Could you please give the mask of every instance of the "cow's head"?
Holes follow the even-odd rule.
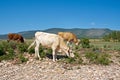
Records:
[[[71,50],[68,46],[67,48],[64,48],[64,51],[68,57],[74,57],[75,56],[73,52],[72,53],[72,48]]]
[[[75,43],[76,46],[80,44],[80,40],[78,38],[77,41]]]

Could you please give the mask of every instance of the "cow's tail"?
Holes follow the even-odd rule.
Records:
[[[30,46],[29,45],[28,50],[36,43],[36,40],[34,40]]]

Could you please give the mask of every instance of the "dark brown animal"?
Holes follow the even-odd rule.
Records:
[[[8,36],[8,42],[11,40],[19,42],[24,43],[24,41],[23,37],[19,34],[13,33],[9,33]]]

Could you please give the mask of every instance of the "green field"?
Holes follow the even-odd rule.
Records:
[[[103,41],[100,39],[90,39],[90,45],[93,45],[94,47],[101,48],[105,48],[111,50],[120,50],[120,42],[107,42]],[[33,39],[27,39],[26,38],[25,43],[30,44],[33,42]],[[0,40],[0,43],[4,41],[7,42],[7,40]]]
[[[112,62],[113,62],[112,59],[115,60],[113,59],[115,56],[115,58],[119,64],[120,60],[120,53],[119,55],[120,47],[120,42],[105,42],[99,39],[91,39],[89,40],[90,42],[90,47],[88,48],[82,48],[82,46],[81,45],[75,46],[74,44],[75,48],[73,48],[73,52],[75,55],[75,57],[73,58],[65,58],[65,54],[62,58],[59,56],[59,58],[61,58],[59,61],[67,63],[78,64],[100,64],[107,65]],[[13,60],[17,59],[20,60],[16,63],[21,63],[25,62],[29,60],[29,58],[26,58],[25,55],[27,54],[31,55],[35,53],[34,48],[33,46],[32,48],[28,50],[28,46],[32,43],[34,39],[27,39],[26,38],[25,43],[18,43],[14,41],[12,41],[8,43],[7,40],[1,40],[0,43],[0,61],[5,60]],[[52,51],[50,49],[46,49],[41,46],[40,47],[39,49],[40,55],[42,58],[50,57],[51,56],[52,58]],[[87,61],[88,62],[84,62],[84,57],[86,57]],[[117,52],[117,54],[112,54],[116,52]],[[112,55],[113,58],[109,57],[110,56]],[[108,52],[111,51],[113,52]]]
[[[101,48],[106,48],[110,50],[120,50],[120,42],[107,42],[103,41],[100,39],[90,39],[90,45],[93,45],[94,47]],[[27,39],[26,38],[25,43],[30,44],[33,42],[33,39]],[[0,40],[0,43],[4,41],[7,42],[7,40]]]
[[[94,47],[102,48],[106,48],[110,50],[120,50],[120,42],[107,42],[100,40],[90,40],[90,45],[94,45]]]

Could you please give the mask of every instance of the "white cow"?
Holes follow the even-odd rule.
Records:
[[[64,42],[63,38],[58,35],[49,33],[41,32],[36,32],[35,35],[35,39],[33,43],[27,48],[29,49],[30,48],[35,44],[36,44],[35,51],[35,57],[39,56],[38,57],[40,60],[39,50],[39,46],[40,44],[45,47],[47,48],[51,48],[52,49],[53,61],[57,60],[56,59],[56,51],[66,52],[64,53],[66,53],[68,57],[74,57],[74,53],[73,55],[72,50],[71,51],[69,47],[67,47],[67,46]]]

